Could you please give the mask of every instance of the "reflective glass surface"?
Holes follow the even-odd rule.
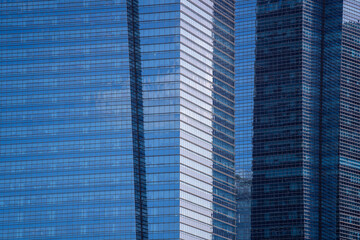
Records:
[[[235,239],[235,234],[234,131],[234,0],[203,1],[177,0],[126,0],[81,0],[27,1],[1,1],[0,31],[1,122],[0,205],[2,213],[0,229],[1,239],[148,239]]]
[[[322,27],[322,3],[318,1],[300,1],[296,0],[280,1],[260,1],[257,4],[256,54],[255,73],[254,117],[253,156],[252,215],[252,239],[318,239],[319,191],[319,125],[321,61]]]
[[[147,190],[149,218],[149,238],[156,239],[235,239],[234,150],[234,1],[210,1],[168,0],[154,1],[142,0],[140,4],[140,28],[143,82],[145,143],[146,148]]]
[[[144,108],[144,131],[146,151],[147,189],[149,224],[149,239],[179,239],[180,233],[179,223],[180,219],[180,197],[179,188],[180,182],[179,149],[180,135],[179,131],[180,121],[179,77],[180,49],[180,8],[179,1],[173,0],[152,1],[146,0],[140,0],[139,9],[143,86]]]
[[[359,149],[358,139],[359,117],[358,107],[359,61],[359,35],[360,6],[358,1],[331,0],[327,1],[296,0],[282,1],[267,1],[257,0],[257,12],[254,108],[253,165],[251,228],[252,239],[360,239],[359,228],[360,224],[358,207],[359,195],[358,179],[360,174],[358,161]]]
[[[331,1],[326,5],[325,26],[324,76],[323,118],[322,144],[321,187],[322,191],[321,210],[321,227],[322,239],[360,239],[360,217],[359,206],[360,198],[358,193],[360,189],[359,184],[360,171],[359,160],[359,119],[360,115],[358,111],[359,105],[359,91],[358,87],[360,79],[360,57],[359,53],[360,45],[360,5],[358,1],[349,0],[347,1]]]
[[[0,239],[147,239],[145,192],[144,159],[142,124],[141,81],[138,57],[139,53],[137,13],[136,1],[114,0],[83,0],[27,1],[0,1],[0,109],[1,113],[0,180]]]
[[[339,163],[339,203],[338,210],[339,214],[338,221],[338,237],[341,239],[360,239],[360,187],[359,183],[360,175],[360,164],[359,160],[360,154],[359,143],[360,115],[359,111],[360,103],[359,99],[360,95],[359,87],[360,81],[360,2],[353,0],[344,1],[342,23],[342,39],[340,94],[340,121],[339,136],[340,142],[339,150],[340,154]]]
[[[236,170],[237,206],[237,240],[249,240],[251,236],[251,192],[252,170],[252,155],[253,149],[252,145],[253,129],[253,110],[255,66],[256,20],[256,0],[242,0],[236,1],[235,20],[235,111],[235,148],[236,152],[235,165]]]

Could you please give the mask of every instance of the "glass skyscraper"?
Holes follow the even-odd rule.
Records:
[[[360,4],[358,0],[75,0],[0,0],[0,240],[82,239],[159,239],[213,240],[360,239]]]
[[[201,1],[179,0],[26,0],[0,1],[0,79],[1,83],[0,210],[0,239],[231,239],[235,239],[236,208],[234,174],[234,0]]]
[[[252,175],[251,202],[251,239],[360,239],[359,184],[358,180],[360,175],[359,160],[360,148],[358,139],[359,127],[359,64],[360,34],[359,30],[360,10],[360,2],[330,0],[322,1],[300,0],[270,1],[258,0],[256,8],[256,40],[254,90]],[[239,109],[247,109],[242,104]]]
[[[147,178],[147,198],[149,239],[235,239],[235,210],[236,204],[234,190],[234,2],[230,0],[203,1],[177,0],[145,0],[139,1],[144,117],[145,155]]]
[[[359,87],[360,81],[360,2],[352,0],[330,1],[326,4],[325,9],[323,68],[323,78],[322,82],[323,88],[322,115],[322,132],[321,145],[322,143],[320,178],[321,200],[320,223],[321,239],[360,239],[360,211],[359,207],[360,197],[360,181],[360,149],[359,140],[360,118],[360,91]]]
[[[147,239],[147,224],[143,125],[141,80],[139,59],[140,51],[137,1],[116,0],[112,1],[83,0],[32,1],[0,1],[0,34],[1,128],[0,195],[0,239],[119,239]]]
[[[319,129],[321,54],[322,6],[321,1],[304,1],[293,0],[289,1],[257,1],[256,56],[254,106],[253,166],[252,205],[252,239],[317,239],[318,233],[319,178],[318,174],[319,164]]]

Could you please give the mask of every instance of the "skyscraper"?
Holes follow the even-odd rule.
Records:
[[[140,71],[137,8],[137,1],[1,1],[0,69],[1,83],[1,121],[0,204],[1,212],[0,239],[99,239],[147,239],[147,223],[145,193],[145,172]]]
[[[318,184],[313,184],[319,182],[318,172],[319,164],[319,109],[320,97],[322,2],[300,1],[278,1],[271,3],[267,1],[257,1],[257,29],[254,108],[253,167],[252,204],[252,239],[316,239],[318,232]]]
[[[237,0],[227,0],[1,0],[0,8],[0,239],[238,239],[360,239],[360,169],[359,158],[360,4],[359,0]]]
[[[235,239],[234,140],[234,0],[201,1],[179,0],[72,0],[24,1],[0,1],[0,20],[1,135],[0,188],[0,239]]]
[[[322,89],[323,93],[322,102],[322,136],[321,141],[322,147],[321,157],[320,180],[321,198],[320,221],[320,239],[360,239],[360,213],[359,209],[360,195],[360,187],[359,183],[360,173],[360,153],[359,136],[360,122],[359,101],[360,93],[359,89],[360,77],[360,1],[329,1],[325,6],[324,41]]]
[[[149,238],[157,239],[235,239],[234,156],[234,1],[215,1],[165,0],[163,1],[140,1],[140,26],[144,108],[144,121],[147,180],[147,189],[149,225]]]
[[[359,239],[360,215],[356,204],[359,200],[359,188],[358,184],[359,172],[358,162],[359,156],[358,130],[359,126],[359,100],[359,50],[360,36],[359,32],[360,6],[359,1],[339,1],[335,0],[323,1],[266,1],[258,0],[256,12],[257,19],[256,32],[256,51],[254,87],[253,160],[251,234],[251,239]]]

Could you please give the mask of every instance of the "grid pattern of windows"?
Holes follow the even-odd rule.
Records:
[[[324,79],[325,91],[323,103],[323,140],[322,177],[321,181],[322,197],[321,213],[322,217],[322,239],[360,239],[360,212],[359,181],[360,173],[359,158],[360,154],[359,147],[359,139],[360,115],[359,110],[360,52],[360,5],[358,1],[349,0],[347,1],[331,1],[326,7],[328,15],[326,15],[325,30]]]
[[[307,0],[268,1],[258,0],[257,5],[256,54],[254,108],[253,166],[252,205],[252,239],[316,239],[318,235],[318,215],[319,177],[318,173],[319,165],[319,126],[321,57],[322,17],[322,2]]]
[[[234,152],[234,2],[230,0],[216,1],[172,0],[152,1],[144,0],[140,2],[140,26],[144,103],[144,123],[147,175],[147,191],[149,215],[149,238],[154,239],[235,239]]]
[[[252,239],[360,239],[359,183],[360,168],[358,163],[359,155],[358,133],[359,127],[359,92],[360,6],[359,1],[349,0],[313,1],[309,0],[267,1],[257,0],[257,32],[254,107],[253,168],[252,197]]]
[[[237,197],[237,240],[249,240],[251,236],[251,202],[252,158],[253,116],[254,78],[255,72],[254,68],[255,58],[255,46],[256,40],[255,36],[256,26],[256,0],[241,0],[236,1],[235,20],[235,107],[235,146],[236,156],[235,160]]]
[[[320,174],[321,172],[320,185],[320,226],[319,239],[337,239],[337,210],[338,196],[337,192],[338,186],[338,178],[339,150],[339,104],[340,82],[341,50],[342,0],[327,1],[324,6],[326,10],[324,14],[323,51],[323,68],[322,85],[321,128],[321,137],[320,141],[321,145]]]
[[[181,175],[187,174],[193,178],[186,177],[186,181],[181,181],[181,195],[185,195],[180,204],[182,209],[189,208],[190,201],[194,203],[189,214],[181,220],[181,228],[187,229],[181,237],[185,238],[194,232],[189,226],[198,227],[211,233],[199,235],[204,239],[235,239],[234,150],[234,1],[229,0],[201,1],[181,0],[181,23],[180,66],[180,116],[181,120],[180,127],[180,151]],[[207,208],[207,213],[201,218],[195,212],[202,207]],[[198,169],[196,165],[205,166],[194,175],[194,169]]]
[[[301,128],[302,165],[303,171],[302,175],[303,207],[303,230],[304,239],[318,239],[319,225],[319,176],[320,140],[321,99],[322,49],[323,11],[323,2],[315,0],[303,0],[302,41],[302,54],[301,65],[302,69],[301,84],[297,89],[301,92],[301,109],[302,115],[301,120],[302,130]],[[293,227],[291,230],[300,233],[302,229],[298,228],[295,231]],[[290,185],[289,191],[293,191],[295,187]],[[295,132],[290,132],[291,136]]]
[[[179,153],[180,101],[179,97],[180,63],[180,6],[178,0],[139,0],[139,9],[140,35],[142,66],[144,111],[144,127],[147,188],[149,231],[149,239],[180,239],[179,217],[179,186],[180,178]]]
[[[287,1],[257,1],[257,29],[255,81],[254,108],[253,168],[252,203],[252,239],[303,239],[303,183],[301,135],[302,126],[301,122],[302,112],[301,106],[302,48],[302,5],[300,1],[294,0]]]
[[[0,109],[1,113],[0,178],[0,239],[146,239],[146,212],[144,184],[144,156],[142,138],[141,80],[138,57],[139,51],[137,20],[137,4],[135,0],[60,0],[48,1],[38,0],[18,1],[0,1]]]
[[[75,0],[25,1],[1,1],[0,34],[1,119],[0,206],[2,213],[0,229],[1,239],[172,239],[235,239],[234,134],[234,0],[203,1],[181,0]]]
[[[359,160],[360,156],[359,142],[360,140],[359,132],[360,128],[360,87],[360,2],[353,0],[344,1],[343,10],[342,33],[342,41],[340,91],[340,120],[339,137],[340,141],[339,146],[340,155],[339,164],[339,190],[338,194],[339,198],[339,203],[338,210],[339,214],[338,225],[339,239],[349,240],[352,239],[360,240],[360,234],[360,164]]]

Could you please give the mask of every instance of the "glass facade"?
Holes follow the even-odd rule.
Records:
[[[339,137],[340,141],[339,152],[339,161],[338,194],[339,198],[338,213],[338,237],[341,239],[360,239],[360,211],[359,207],[360,199],[360,164],[359,159],[360,155],[359,142],[360,116],[359,110],[360,104],[359,98],[360,96],[359,86],[360,76],[360,1],[344,1],[342,23],[342,41],[340,91],[340,116]]]
[[[359,96],[360,64],[360,3],[356,1],[332,1],[327,4],[326,9],[324,56],[324,83],[323,119],[322,123],[323,127],[322,142],[323,146],[322,157],[321,181],[322,197],[321,206],[322,226],[322,239],[360,239],[360,217],[359,206],[360,198],[358,193],[360,189],[359,184],[360,171],[359,158],[359,116]]]
[[[149,1],[140,1],[140,28],[144,101],[144,122],[146,154],[148,210],[149,214],[149,238],[154,239],[235,239],[234,154],[234,2],[226,0],[222,1],[205,1],[175,0]]]
[[[1,133],[0,192],[0,239],[235,239],[236,228],[234,163],[235,159],[234,94],[234,0],[201,1],[181,0],[77,0],[24,1],[0,1],[0,20]]]
[[[321,134],[321,162],[320,169],[321,173],[320,184],[321,195],[320,222],[320,239],[337,239],[337,216],[338,196],[337,192],[338,186],[339,145],[339,113],[340,103],[339,98],[340,88],[341,44],[342,16],[342,1],[331,1],[326,4],[326,10],[324,16],[326,20],[324,24],[324,34],[323,67],[324,71],[322,81],[322,108],[321,125],[323,130]]]
[[[257,29],[255,81],[254,110],[253,163],[252,210],[252,239],[304,239],[304,214],[305,206],[304,197],[308,195],[304,185],[304,161],[305,147],[303,143],[303,130],[307,130],[303,121],[305,108],[302,96],[303,82],[303,45],[303,5],[302,1],[292,0],[294,1],[258,1],[257,10]]]
[[[251,239],[360,239],[359,227],[358,192],[359,167],[357,162],[359,149],[357,133],[359,116],[358,108],[359,60],[359,48],[360,36],[359,32],[360,6],[359,1],[312,1],[308,0],[268,1],[258,0],[256,8],[256,43],[254,93],[253,150],[253,172],[251,198]]]
[[[236,155],[235,162],[236,174],[237,204],[237,240],[249,240],[251,236],[251,200],[252,162],[252,154],[253,150],[252,143],[253,131],[254,83],[255,71],[254,67],[255,62],[256,24],[256,0],[237,0],[235,7],[235,120],[235,147]]]
[[[179,200],[180,196],[179,190],[180,186],[180,153],[179,149],[180,139],[180,111],[179,87],[180,75],[180,6],[179,1],[159,1],[139,0],[140,33],[143,83],[144,117],[145,154],[147,173],[147,190],[149,225],[149,239],[180,239],[180,228],[179,224],[180,218]]]
[[[0,17],[1,29],[0,42],[1,113],[0,210],[0,239],[110,239],[147,239],[147,230],[144,151],[142,117],[141,84],[139,57],[137,2],[121,0],[105,1],[90,0],[80,1],[1,1]]]
[[[338,194],[339,198],[338,202],[338,235],[340,239],[360,239],[360,210],[359,208],[360,198],[359,194],[360,190],[360,164],[359,159],[360,155],[359,142],[360,117],[359,110],[360,104],[359,99],[360,95],[359,91],[360,67],[360,2],[356,1],[345,1],[343,13],[342,36],[342,54],[340,88],[340,105],[339,148],[339,159]],[[354,9],[359,13],[354,16]]]
[[[0,7],[0,239],[195,239],[199,240],[300,239],[360,239],[360,167],[359,160],[360,4],[358,0],[116,0],[2,0]]]

